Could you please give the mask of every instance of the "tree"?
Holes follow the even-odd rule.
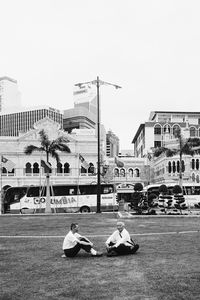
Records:
[[[63,152],[69,153],[71,152],[70,148],[65,144],[69,142],[64,136],[59,137],[56,139],[51,141],[48,136],[43,129],[39,132],[41,145],[42,146],[38,147],[34,145],[29,145],[25,147],[24,152],[26,155],[30,155],[34,152],[36,151],[43,152],[46,154],[46,158],[47,166],[49,163],[49,158],[50,156],[56,159],[58,165],[59,161],[60,163],[60,158],[58,152],[58,151]],[[50,186],[49,177],[50,169],[46,167],[46,205],[45,212],[47,213],[51,213],[50,192]]]
[[[166,157],[171,157],[175,155],[179,155],[179,184],[181,187],[182,189],[182,174],[184,170],[183,162],[182,158],[184,154],[193,156],[196,153],[200,153],[200,148],[195,150],[192,148],[196,147],[200,147],[200,139],[198,138],[191,138],[185,139],[182,135],[180,129],[177,129],[174,133],[174,135],[177,140],[178,144],[177,148],[173,149],[165,147],[160,147],[155,149],[154,153],[154,157],[158,157],[163,153],[165,153]]]

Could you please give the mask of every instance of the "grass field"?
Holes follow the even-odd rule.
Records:
[[[69,225],[74,221],[79,222],[80,233],[88,236],[94,243],[97,249],[105,252],[105,240],[115,229],[117,217],[115,214],[73,214],[45,216],[0,216],[0,283],[0,300],[17,300],[48,299],[52,300],[75,299],[125,299],[146,300],[167,299],[171,300],[188,299],[200,299],[200,217],[162,217],[154,216],[136,217],[124,220],[127,228],[133,237],[141,245],[138,254],[118,257],[93,257],[82,251],[74,258],[61,258],[63,238],[69,229]]]

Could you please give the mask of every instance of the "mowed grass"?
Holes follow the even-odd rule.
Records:
[[[0,300],[6,300],[11,299],[15,300],[48,299],[54,300],[73,299],[153,299],[167,299],[172,300],[187,299],[200,299],[200,237],[199,232],[200,217],[136,217],[124,220],[127,228],[134,239],[138,241],[140,248],[137,254],[117,257],[93,257],[82,251],[74,258],[61,258],[63,238],[68,231],[71,222],[79,222],[80,234],[87,235],[94,242],[95,248],[105,252],[105,240],[113,231],[116,227],[117,215],[111,214],[74,214],[43,216],[0,216],[0,267],[1,273]]]

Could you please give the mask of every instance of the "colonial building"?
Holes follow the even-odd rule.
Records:
[[[70,134],[62,130],[60,124],[47,117],[35,123],[34,128],[25,133],[12,137],[8,136],[0,137],[1,151],[0,155],[14,163],[14,167],[10,173],[2,161],[1,184],[1,188],[8,186],[39,185],[45,185],[45,174],[44,169],[41,165],[41,161],[46,159],[45,154],[38,152],[33,152],[33,155],[28,156],[24,154],[24,150],[27,145],[40,145],[39,138],[39,133],[43,128],[48,135],[50,140],[54,139],[61,135],[67,138],[69,141],[68,145],[72,153],[67,153],[60,152],[60,162],[59,166],[54,159],[50,157],[50,162],[52,169],[50,179],[52,184],[55,183],[61,184],[65,183],[82,184],[87,183],[91,184],[97,182],[97,138],[94,129],[75,129]],[[109,162],[110,169],[107,168],[103,173],[103,164],[108,161],[102,146],[101,148],[102,166],[102,182],[124,183],[145,182],[146,180],[146,170],[144,164],[144,159],[132,158],[127,157],[123,159],[124,167],[118,167],[112,157]],[[83,157],[88,166],[87,169],[79,157]]]
[[[179,128],[183,130],[188,128],[190,137],[200,137],[200,112],[191,112],[159,111],[152,111],[147,122],[140,124],[132,142],[134,145],[134,153],[135,157],[143,157],[147,156],[149,152],[152,152],[152,149],[163,146],[165,142],[166,138],[171,138],[173,139],[175,131]]]

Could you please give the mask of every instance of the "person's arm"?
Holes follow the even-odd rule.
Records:
[[[110,242],[114,242],[115,240],[114,241],[115,232],[106,240],[105,245],[106,243],[106,248],[109,249],[110,248],[109,244]]]
[[[78,243],[84,245],[88,245],[93,246],[93,244],[89,239],[84,236],[78,235],[77,237],[76,235],[77,241]],[[84,241],[80,239],[82,239],[86,240]]]

